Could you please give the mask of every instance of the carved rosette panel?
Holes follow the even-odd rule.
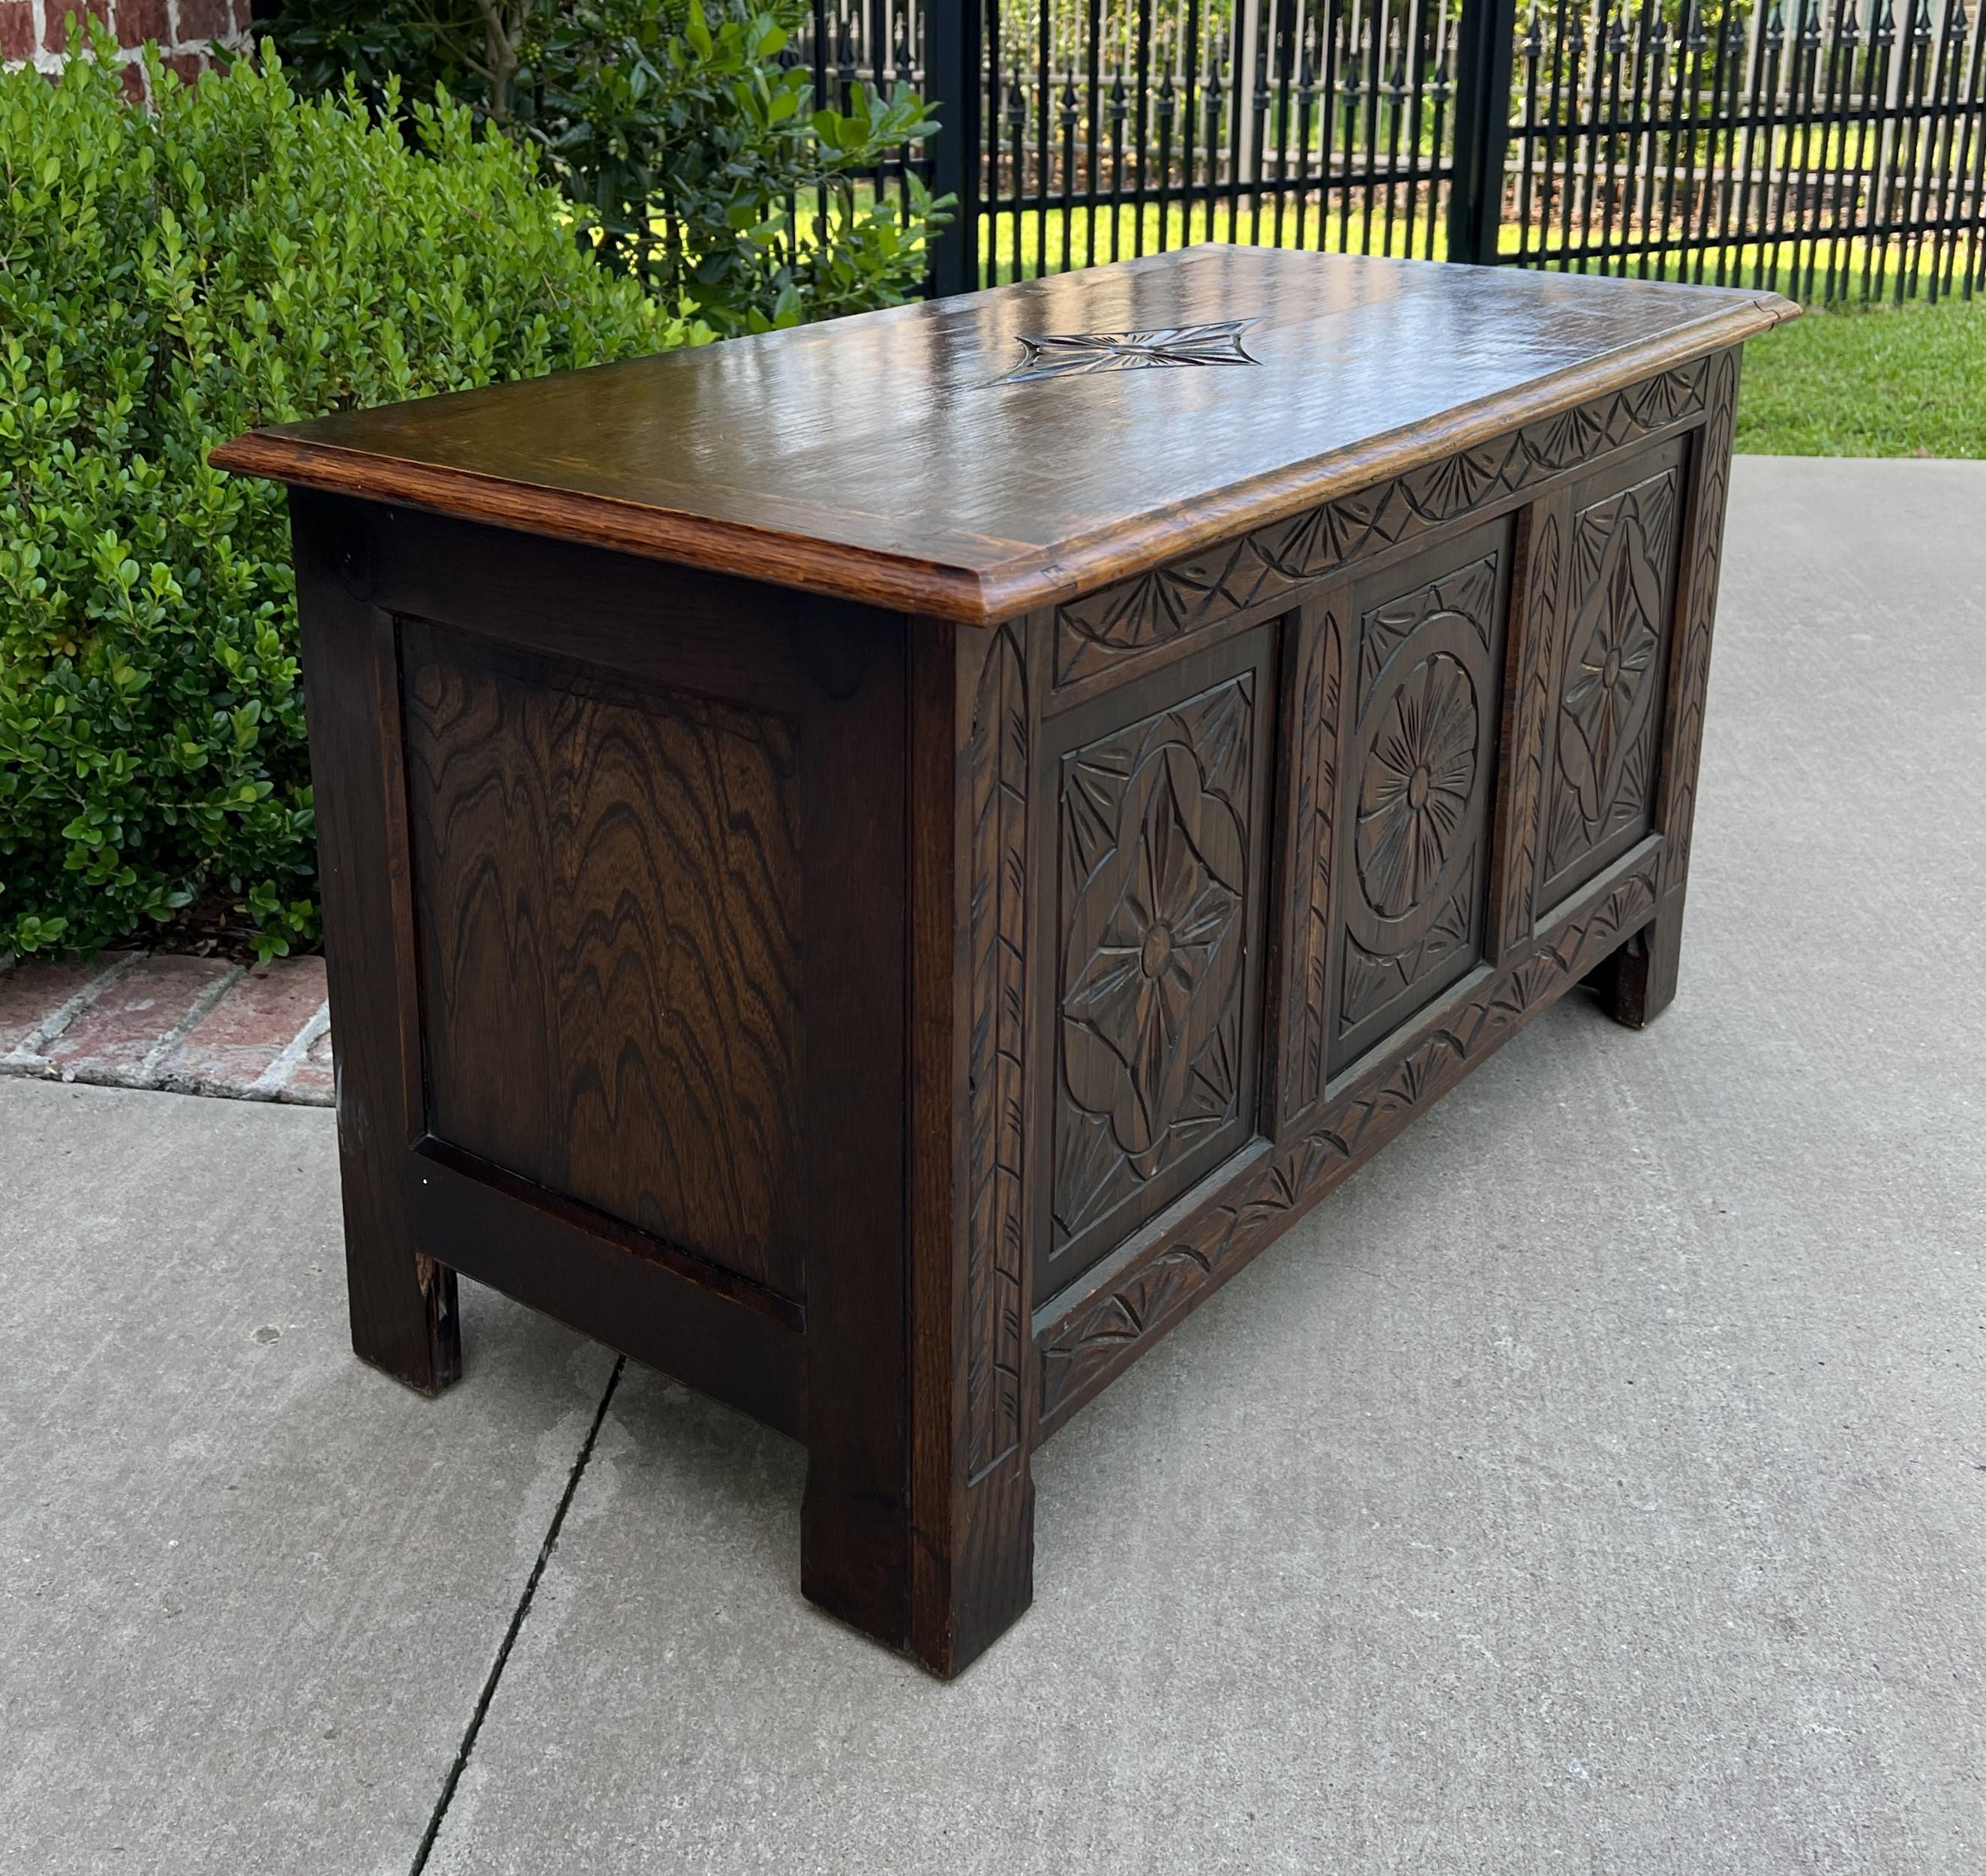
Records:
[[[1667,622],[1672,607],[1678,477],[1672,469],[1580,510],[1574,519],[1569,547],[1570,607],[1561,659],[1555,746],[1546,825],[1543,898],[1547,904],[1577,884],[1652,823]]]
[[[1082,1302],[1049,1331],[1040,1347],[1040,1430],[1051,1432],[1148,1345],[1183,1318],[1199,1297],[1224,1281],[1330,1188],[1378,1150],[1534,1015],[1580,980],[1649,917],[1654,904],[1654,862],[1646,859],[1620,878],[1600,886],[1550,939],[1524,946],[1404,1057],[1379,1065],[1331,1101],[1290,1145],[1266,1157],[1243,1185],[1195,1214],[1109,1285]]]
[[[1493,751],[1500,555],[1493,554],[1412,588],[1363,613],[1358,636],[1359,711],[1352,736],[1353,810],[1344,838],[1350,872],[1341,894],[1345,939],[1331,1068],[1335,1069],[1453,980],[1479,956]]]
[[[1022,1432],[1021,1383],[1026,1312],[1023,1271],[1025,1123],[1022,1086],[1026,958],[1026,856],[1029,721],[1025,653],[1013,628],[995,633],[979,676],[965,758],[970,820],[968,992],[966,1416],[968,1478],[978,1479],[1018,1446]]]
[[[1249,924],[1255,682],[1245,672],[1183,704],[1072,751],[1063,760],[1059,850],[1062,896],[1052,1233],[1057,1251],[1091,1231],[1240,1113],[1243,985]]]
[[[1712,361],[1698,360],[1462,453],[1060,606],[1055,612],[1054,685],[1067,686],[1176,638],[1202,631],[1262,602],[1286,598],[1358,557],[1403,542],[1616,449],[1666,429],[1703,411]]]

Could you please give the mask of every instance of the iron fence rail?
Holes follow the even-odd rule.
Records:
[[[1452,166],[1453,0],[1336,0],[1325,6],[1278,0],[987,0],[981,122],[978,278],[1032,274],[1211,239],[1436,253]]]
[[[935,103],[944,127],[929,147],[903,150],[871,178],[887,194],[918,170],[963,201],[937,271],[949,288],[1042,274],[1211,239],[1780,285],[1811,299],[1971,295],[1986,286],[1986,0],[818,0],[793,55],[810,63],[823,100],[843,104],[856,84],[916,86]]]
[[[1520,264],[1675,274],[1695,280],[1784,284],[1807,298],[1971,293],[1986,281],[1986,93],[1982,93],[1981,25],[1958,0],[1907,0],[1907,21],[1900,29],[1888,0],[1799,0],[1789,19],[1781,4],[1666,6],[1657,0],[1580,7],[1564,1],[1528,16],[1517,46],[1504,223],[1516,236],[1508,258]]]

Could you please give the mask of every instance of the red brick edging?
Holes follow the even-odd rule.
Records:
[[[103,955],[89,965],[33,961],[0,965],[0,1074],[327,1106],[334,1100],[332,1053],[322,958],[283,959],[247,968],[214,958],[130,951]]]

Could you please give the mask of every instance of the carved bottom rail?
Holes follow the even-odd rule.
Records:
[[[1173,1328],[1294,1220],[1518,1030],[1634,935],[1654,913],[1661,840],[1654,836],[1617,865],[1547,935],[1476,984],[1399,1054],[1373,1067],[1321,1110],[1314,1123],[1290,1145],[1262,1156],[1217,1197],[1199,1204],[1181,1224],[1149,1234],[1108,1282],[1052,1320],[1037,1338],[1040,1389],[1037,1438],[1044,1438],[1159,1338]]]

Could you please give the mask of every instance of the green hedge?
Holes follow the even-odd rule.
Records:
[[[659,350],[702,335],[580,250],[565,206],[512,143],[476,133],[465,109],[416,106],[410,115],[424,153],[352,99],[299,99],[272,57],[183,87],[152,62],[150,113],[126,100],[106,39],[52,83],[32,69],[0,74],[0,951],[95,948],[218,888],[253,914],[264,955],[315,936],[314,835],[284,502],[280,490],[210,470],[208,448],[247,427]]]

